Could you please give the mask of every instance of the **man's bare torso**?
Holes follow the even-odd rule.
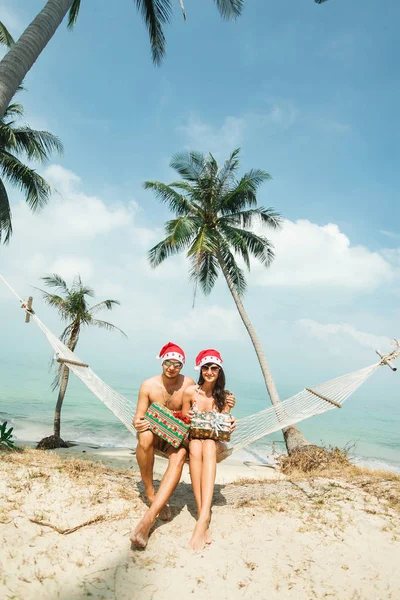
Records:
[[[176,379],[168,381],[164,384],[162,375],[157,375],[145,381],[142,385],[150,403],[154,402],[163,405],[172,410],[182,410],[183,394],[187,387],[194,384],[193,379],[187,376],[179,375]]]

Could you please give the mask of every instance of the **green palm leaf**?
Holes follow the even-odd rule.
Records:
[[[33,130],[28,127],[13,129],[13,133],[15,138],[15,150],[19,153],[25,153],[28,159],[39,161],[43,163],[49,161],[49,156],[52,152],[56,152],[61,155],[63,152],[63,145],[60,139],[47,131],[39,131]]]
[[[0,45],[6,46],[7,48],[11,48],[15,43],[15,42],[12,36],[6,27],[1,21],[0,23]]]
[[[10,205],[8,195],[5,186],[0,178],[0,244],[3,240],[3,243],[8,243],[12,234],[12,217]]]
[[[199,178],[202,174],[206,166],[206,160],[203,154],[199,152],[192,151],[188,153],[179,153],[174,155],[170,163],[171,168],[175,169],[181,176],[184,180],[192,182],[197,182]]]
[[[165,54],[165,37],[163,31],[163,26],[168,23],[169,23],[172,15],[172,9],[170,0],[136,0],[136,4],[138,9],[141,13],[149,33],[151,49],[153,61],[158,66]]]
[[[244,0],[215,0],[218,9],[222,17],[226,19],[235,19],[241,15],[243,8]]]
[[[69,11],[67,25],[69,29],[73,29],[76,23],[79,13],[80,8],[81,0],[74,0],[72,5]]]
[[[169,206],[170,210],[178,216],[183,216],[189,214],[194,207],[188,201],[186,197],[176,192],[173,188],[174,184],[167,185],[157,181],[147,181],[143,183],[143,188],[152,190],[160,201],[165,203]]]
[[[0,156],[0,172],[3,178],[7,179],[10,183],[21,190],[25,194],[27,203],[33,211],[41,208],[48,202],[51,192],[51,186],[35,171],[25,165],[10,153],[3,150]]]

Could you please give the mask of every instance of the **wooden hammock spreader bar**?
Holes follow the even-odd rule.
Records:
[[[62,363],[71,364],[77,366],[85,367],[89,367],[89,365],[88,364],[72,360],[60,358],[58,358],[57,361],[58,363]]]
[[[25,310],[26,312],[25,323],[29,323],[31,315],[35,313],[32,309],[33,297],[31,296],[30,295],[27,302],[23,301],[23,303],[21,300],[21,308]]]
[[[317,392],[310,388],[306,388],[307,391],[324,400],[334,405],[339,408],[342,408],[341,404],[340,404],[334,400],[331,399]]]

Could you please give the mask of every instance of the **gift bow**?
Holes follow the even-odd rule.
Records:
[[[214,418],[213,418],[211,423],[214,431],[217,436],[218,436],[219,432],[223,430],[223,426],[225,423],[224,413],[215,413]]]

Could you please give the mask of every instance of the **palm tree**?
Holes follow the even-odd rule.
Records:
[[[61,154],[63,150],[62,142],[54,135],[46,131],[33,130],[28,126],[21,126],[15,121],[23,116],[24,110],[21,104],[11,102],[0,121],[0,242],[8,243],[12,234],[12,218],[10,204],[6,187],[5,181],[23,191],[27,202],[32,210],[37,210],[47,203],[51,193],[51,186],[37,172],[20,161],[17,155],[24,155],[26,159],[45,163],[49,158],[50,153],[55,151]],[[14,44],[14,40],[4,24],[0,21],[0,44],[11,48]]]
[[[50,306],[56,308],[61,319],[68,323],[61,335],[60,339],[73,353],[77,346],[82,327],[87,326],[97,327],[111,331],[118,331],[127,337],[123,331],[111,323],[95,318],[96,314],[103,309],[110,310],[116,305],[121,304],[116,300],[105,300],[89,308],[86,297],[94,297],[94,292],[89,286],[84,286],[79,275],[74,280],[72,285],[69,289],[66,282],[57,274],[41,278],[48,287],[55,288],[60,294],[52,294],[38,288],[42,292],[45,302]],[[53,385],[53,389],[59,388],[54,420],[54,434],[41,440],[37,447],[43,449],[63,447],[68,446],[60,437],[61,417],[61,411],[69,379],[69,368],[64,364],[60,364]]]
[[[167,204],[176,217],[165,224],[166,237],[149,251],[149,260],[152,267],[156,267],[170,256],[185,251],[191,265],[190,274],[197,290],[198,283],[205,294],[210,294],[220,273],[224,276],[239,313],[252,341],[272,404],[276,406],[280,401],[266,358],[255,330],[247,315],[242,300],[247,287],[243,270],[238,265],[235,257],[240,257],[249,270],[251,256],[268,268],[274,257],[273,247],[268,238],[255,234],[251,227],[258,222],[273,229],[281,227],[281,217],[272,209],[258,206],[256,194],[258,187],[271,177],[266,171],[253,169],[238,179],[237,175],[240,149],[236,149],[221,168],[210,153],[207,157],[197,152],[183,153],[173,157],[170,166],[178,172],[182,179],[168,185],[158,181],[146,181],[144,187],[153,191],[158,199]],[[283,430],[286,445],[289,452],[309,444],[295,426]]]
[[[55,33],[68,12],[68,27],[72,29],[76,22],[82,0],[47,0],[45,6],[28,27],[17,42],[0,63],[0,117],[4,114],[8,105],[22,81]],[[135,0],[136,5],[144,20],[149,33],[152,57],[155,64],[160,64],[165,52],[165,38],[162,27],[170,21],[172,14],[171,0]],[[244,0],[214,0],[221,15],[225,19],[236,18],[241,14]]]

